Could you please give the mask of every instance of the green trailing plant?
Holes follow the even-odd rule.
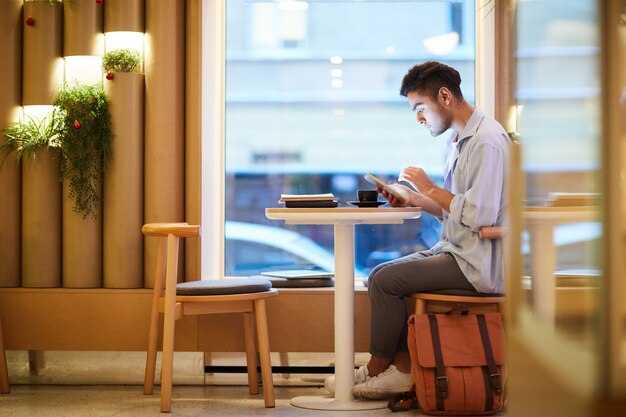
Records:
[[[61,178],[69,182],[69,197],[74,203],[74,211],[82,213],[84,217],[96,217],[98,204],[101,198],[101,186],[104,172],[111,153],[111,141],[112,137],[111,118],[109,111],[109,99],[104,91],[101,83],[93,85],[86,85],[66,86],[60,90],[55,101],[56,111],[62,121],[59,126],[58,136],[61,148]]]
[[[106,53],[103,57],[102,64],[103,71],[107,73],[122,72],[132,72],[136,70],[141,62],[141,56],[139,51],[127,49],[117,49]]]
[[[6,141],[0,145],[0,153],[5,153],[3,163],[9,153],[15,152],[19,162],[24,158],[35,158],[36,154],[39,149],[49,147],[58,148],[60,144],[58,132],[63,120],[56,112],[53,111],[40,118],[25,115],[21,120],[10,123],[1,133],[6,137]]]

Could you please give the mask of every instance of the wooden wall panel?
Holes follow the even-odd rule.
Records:
[[[144,0],[106,0],[104,3],[105,8],[104,23],[104,32],[123,31],[140,32],[144,32]]]
[[[145,351],[147,344],[152,291],[145,289],[126,290],[122,289],[40,289],[6,288],[0,290],[0,314],[3,318],[6,349],[47,350],[118,351]],[[267,300],[270,347],[273,352],[334,352],[333,309],[334,292],[332,288],[320,289],[279,289],[279,295]],[[188,317],[176,322],[175,350],[180,351],[221,352],[244,352],[242,319],[240,314],[220,314]],[[355,293],[355,352],[366,352],[369,344],[369,303],[366,290],[362,289]]]
[[[95,0],[74,0],[63,3],[64,16],[63,27],[63,56],[85,55],[96,56],[102,56],[103,52],[103,3],[98,4]]]
[[[112,157],[105,173],[104,184],[104,288],[143,288],[143,236],[140,230],[143,224],[144,170],[144,75],[137,73],[115,73],[111,80],[105,79],[104,88],[110,99],[110,107],[114,137],[112,143]]]
[[[82,213],[74,212],[74,201],[69,198],[69,183],[66,179],[63,183],[62,214],[62,286],[69,288],[97,288],[102,287],[102,205],[100,202],[96,210],[96,218],[88,217],[84,218]]]
[[[187,0],[186,19],[186,56],[185,79],[185,180],[185,220],[191,224],[201,224],[201,109],[202,74],[201,67],[201,0]],[[192,281],[201,278],[200,263],[200,239],[191,239],[186,242],[185,261],[185,281]]]
[[[146,7],[145,76],[146,80],[145,103],[145,223],[184,221],[184,159],[185,63],[185,0],[160,1],[156,0],[147,0]],[[152,288],[154,280],[154,267],[156,259],[156,239],[145,241],[144,285]]]
[[[62,33],[62,4],[58,2],[51,3],[47,1],[28,1],[24,3],[23,12],[23,87],[22,105],[51,105],[55,98],[56,92],[63,82]],[[27,24],[28,18],[32,19],[32,25]]]
[[[4,159],[5,155],[0,155],[0,287],[14,287],[20,285],[20,267],[21,247],[20,238],[21,208],[20,200],[21,188],[21,172],[14,154],[10,154]],[[21,102],[21,96],[22,18],[22,0],[5,0],[0,3],[0,57],[0,85],[2,89],[0,96],[0,129],[4,129],[9,123],[18,119]],[[6,141],[5,137],[0,134],[0,145]]]
[[[52,154],[58,150],[48,149],[39,149],[35,159],[29,158],[22,162],[22,287],[61,287],[61,185],[59,181],[60,171],[58,156]]]

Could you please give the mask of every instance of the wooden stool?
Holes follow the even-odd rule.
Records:
[[[442,291],[427,292],[410,294],[409,297],[415,300],[415,314],[438,313],[450,311],[453,307],[459,304],[466,304],[470,313],[501,312],[505,297],[500,294],[490,294],[474,293],[471,296],[469,291],[442,290]]]
[[[1,321],[0,319],[0,393],[5,394],[10,393],[10,387],[9,383],[6,356],[4,346]]]
[[[200,226],[183,223],[144,224],[142,231],[145,236],[154,236],[159,237],[148,347],[144,385],[144,393],[150,395],[153,391],[156,363],[159,313],[164,313],[162,366],[160,412],[171,412],[171,400],[175,321],[189,315],[232,313],[243,313],[249,388],[251,394],[258,394],[257,360],[255,341],[255,323],[258,338],[265,407],[274,407],[275,403],[265,305],[265,299],[277,295],[277,290],[271,288],[271,283],[266,280],[253,280],[249,279],[196,281],[177,284],[179,241],[181,237],[200,237]]]

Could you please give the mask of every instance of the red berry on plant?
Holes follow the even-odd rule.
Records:
[[[73,125],[75,129],[79,129],[81,126],[80,122],[76,120]]]

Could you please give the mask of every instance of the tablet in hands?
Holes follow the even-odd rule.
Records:
[[[382,189],[388,193],[394,196],[401,204],[405,204],[408,200],[408,197],[405,192],[404,187],[398,184],[387,184],[375,176],[370,173],[364,175],[365,180],[374,185]]]

